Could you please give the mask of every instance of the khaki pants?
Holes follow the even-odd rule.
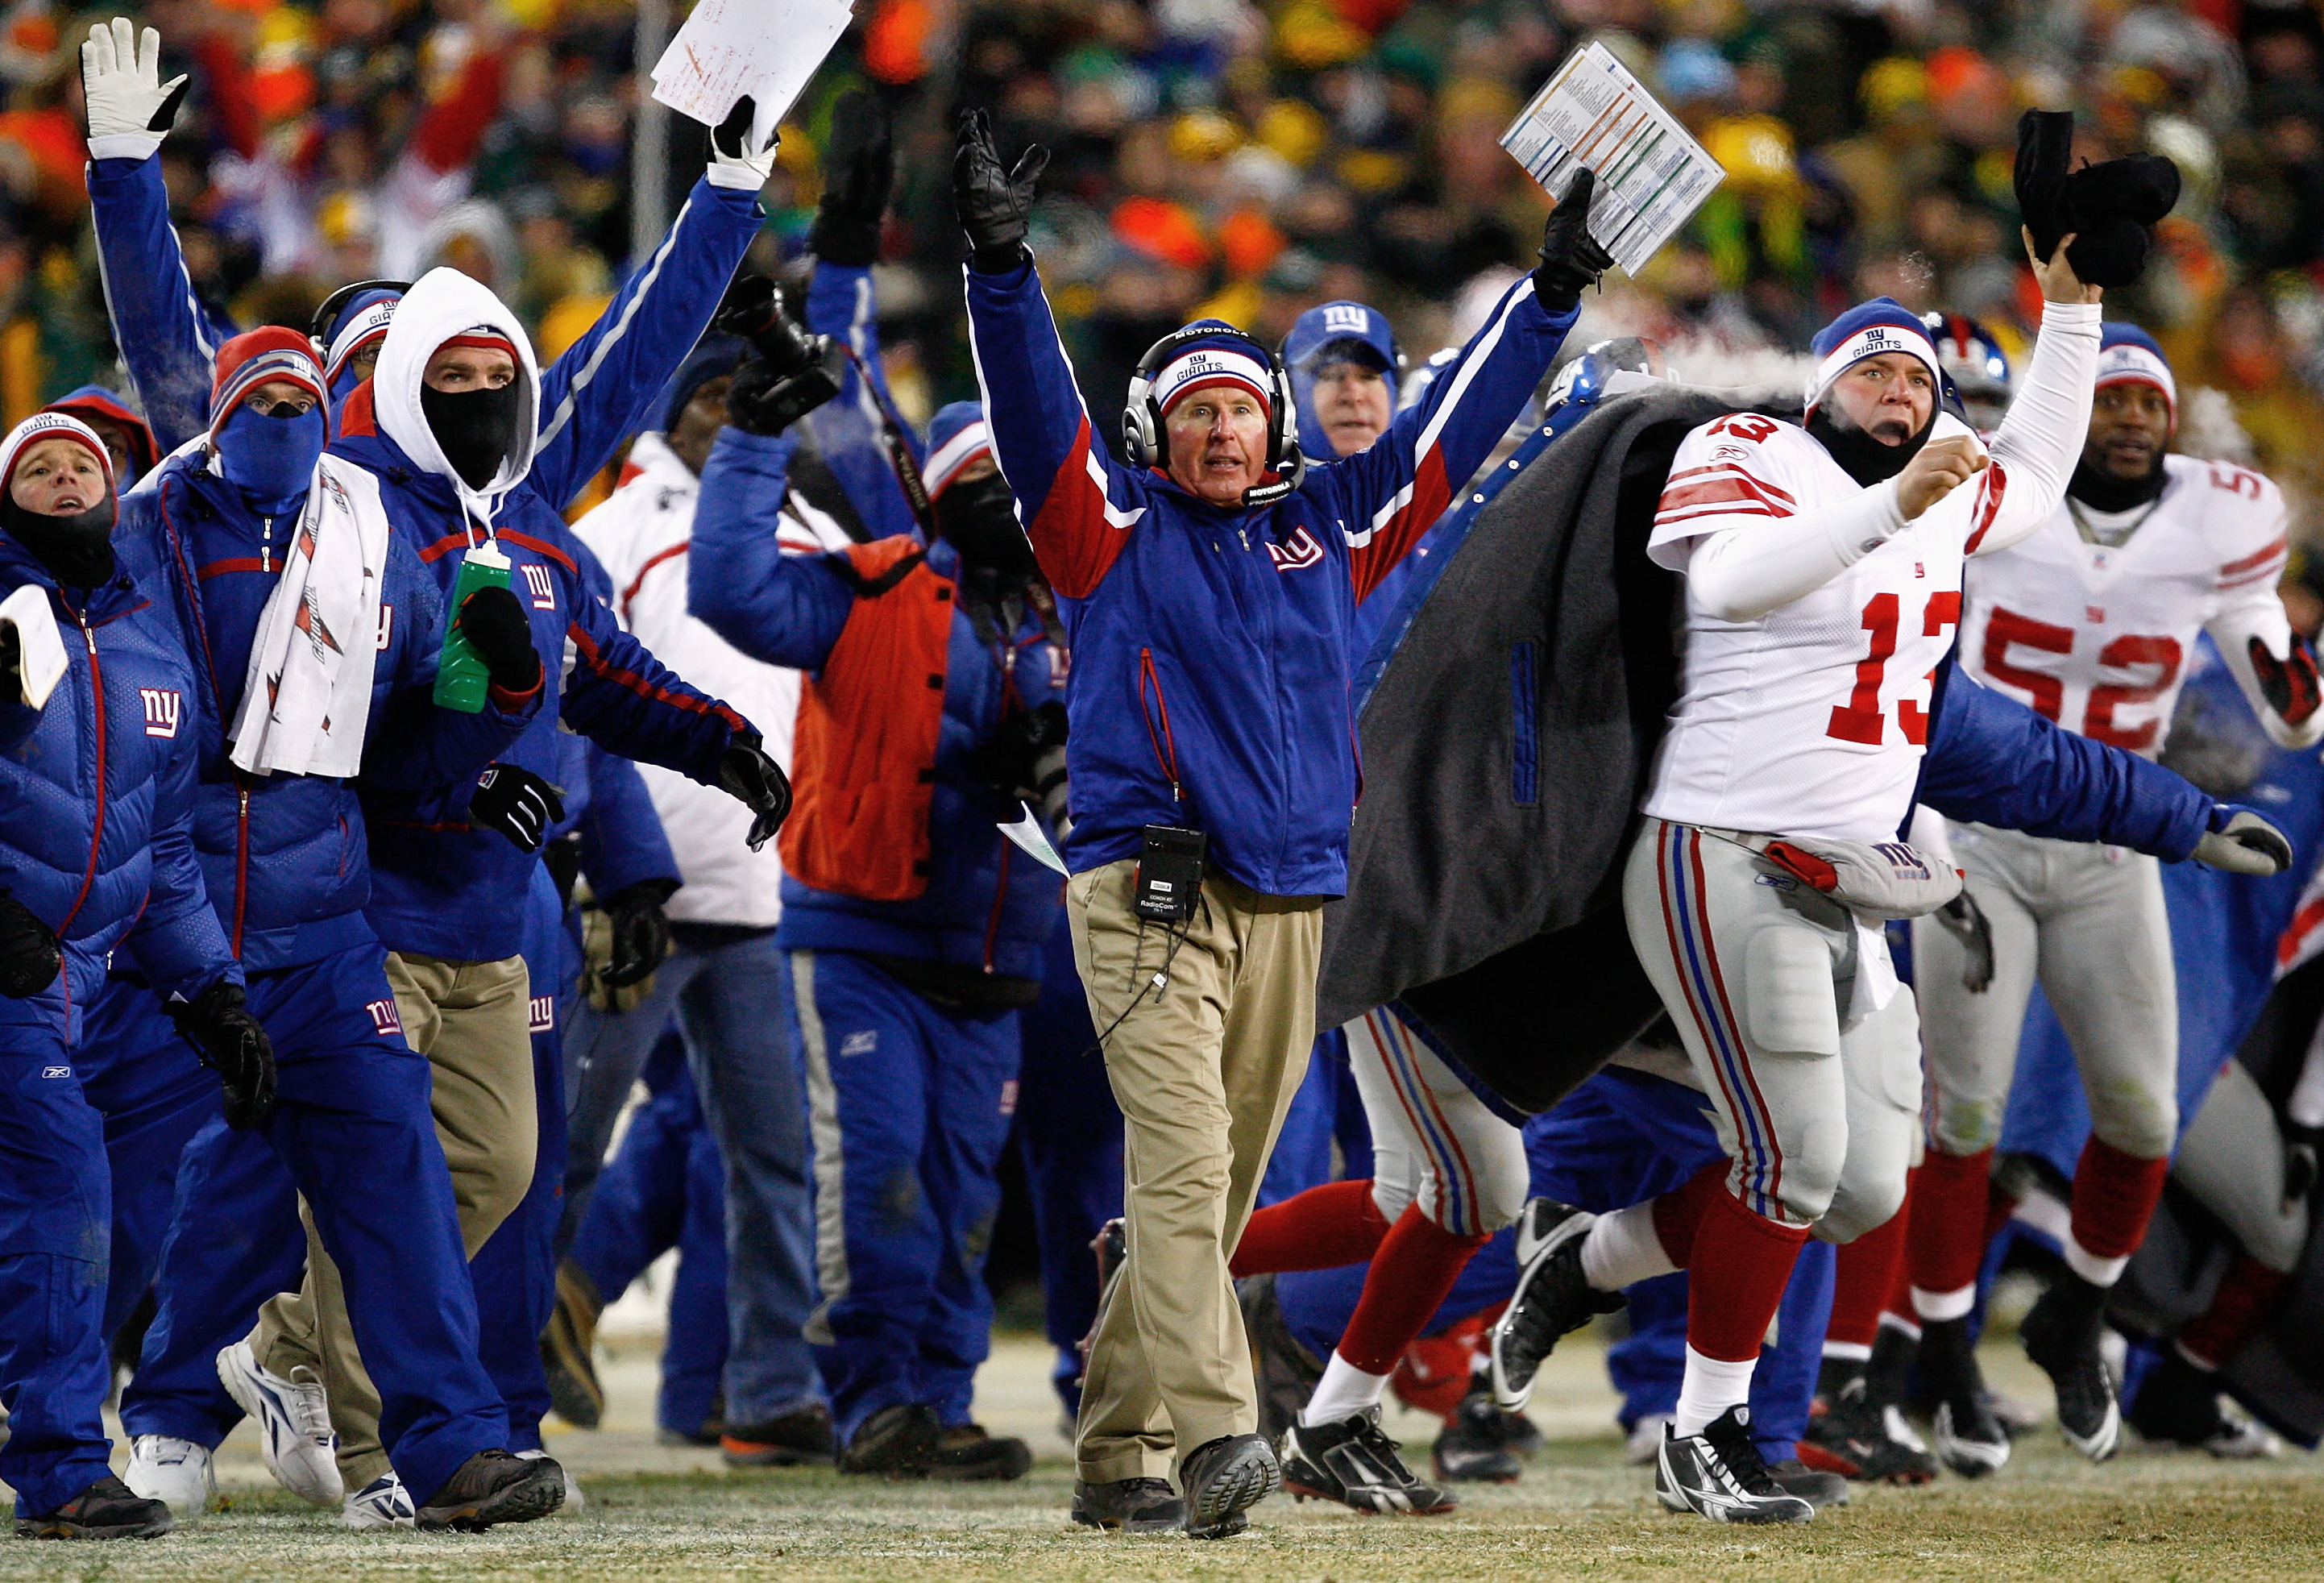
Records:
[[[529,1191],[535,1163],[538,1127],[530,1027],[529,974],[521,957],[474,964],[389,952],[385,967],[407,1041],[431,1062],[433,1117],[452,1180],[465,1252],[471,1259]],[[300,1208],[308,1242],[308,1271],[299,1292],[280,1295],[264,1305],[250,1340],[259,1365],[284,1377],[300,1365],[314,1369],[327,1390],[332,1422],[341,1440],[337,1463],[350,1495],[390,1471],[378,1432],[380,1401],[349,1328],[339,1273],[316,1234],[311,1213],[302,1199]]]
[[[1104,1041],[1109,1079],[1126,1122],[1125,1202],[1128,1259],[1098,1319],[1076,1431],[1077,1475],[1091,1483],[1170,1475],[1176,1457],[1223,1436],[1257,1431],[1257,1401],[1247,1340],[1227,1269],[1290,1100],[1304,1076],[1312,1043],[1323,921],[1321,901],[1264,896],[1215,873],[1202,884],[1202,904],[1169,965],[1167,988],[1150,988],[1176,932],[1130,912],[1133,860],[1073,876],[1066,889],[1077,964],[1099,1031],[1122,1019]]]

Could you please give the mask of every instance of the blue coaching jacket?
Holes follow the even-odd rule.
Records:
[[[220,977],[243,981],[206,893],[193,841],[197,744],[187,709],[196,680],[173,626],[124,571],[78,606],[13,539],[0,538],[0,597],[29,583],[46,590],[69,665],[41,710],[20,703],[0,709],[0,889],[32,909],[65,942],[65,970],[57,983],[26,1004],[71,1041],[78,1034],[79,1013],[103,987],[111,954],[124,943],[147,980],[161,992],[191,998]]]
[[[702,328],[757,224],[754,198],[738,213],[718,195],[726,231],[683,262],[669,257],[663,279],[559,396],[533,371],[528,342],[506,306],[453,271],[432,271],[404,297],[383,344],[377,371],[346,403],[332,451],[375,474],[389,519],[447,597],[468,551],[489,535],[512,563],[512,586],[531,619],[533,640],[546,664],[542,709],[524,736],[499,757],[553,781],[558,773],[558,722],[622,756],[659,764],[715,786],[722,753],[750,723],[671,673],[619,625],[582,569],[590,554],[563,523],[559,507],[642,421]],[[494,832],[470,828],[466,786],[448,796],[365,787],[375,884],[369,917],[389,949],[459,960],[494,960],[519,954],[534,858]],[[518,433],[540,435],[539,450],[511,458],[484,493],[458,485],[439,455],[420,460],[414,449],[436,449],[420,407],[421,370],[437,346],[475,326],[488,326],[519,348],[522,405]]]
[[[1010,845],[996,826],[1020,811],[976,773],[972,761],[1009,712],[1065,699],[1067,665],[1036,618],[1028,614],[1009,634],[981,634],[968,612],[955,605],[950,620],[928,826],[928,871],[923,893],[906,901],[872,901],[813,887],[786,874],[778,940],[788,948],[852,950],[976,968],[988,973],[1037,981],[1064,897],[1059,876]],[[688,563],[688,608],[729,643],[756,660],[812,672],[823,671],[857,606],[857,593],[841,556],[784,555],[770,520],[788,488],[788,466],[798,441],[729,430],[721,432],[702,476]],[[941,541],[927,551],[927,566],[950,590],[957,585],[958,555]],[[895,678],[899,689],[918,689],[919,677]],[[899,697],[899,714],[915,700]]]
[[[156,485],[126,496],[114,542],[125,567],[163,609],[195,677],[183,728],[200,755],[195,837],[211,896],[235,955],[254,971],[313,962],[374,938],[362,913],[373,890],[364,815],[355,784],[331,777],[247,774],[228,760],[226,730],[239,706],[258,623],[278,584],[296,514],[263,518],[195,454],[167,462]],[[540,704],[537,693],[509,712],[491,705],[475,716],[437,708],[430,699],[446,625],[441,594],[409,545],[390,540],[363,774],[364,782],[422,794],[462,787],[527,728]]]
[[[1257,892],[1285,896],[1335,896],[1344,890],[1349,827],[1360,781],[1350,685],[1356,666],[1355,607],[1438,517],[1517,414],[1551,363],[1575,316],[1549,314],[1523,280],[1504,297],[1454,365],[1364,453],[1310,466],[1302,489],[1270,508],[1220,509],[1204,504],[1155,470],[1138,472],[1111,461],[1093,435],[1032,264],[1002,273],[966,273],[972,339],[997,457],[1042,568],[1062,601],[1075,660],[1068,754],[1075,823],[1065,856],[1077,873],[1138,854],[1146,824],[1203,829],[1215,866]]]

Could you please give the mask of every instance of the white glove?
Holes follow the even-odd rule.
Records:
[[[706,180],[715,187],[756,192],[770,179],[779,139],[771,133],[764,148],[753,152],[751,146],[756,109],[754,97],[745,94],[737,100],[727,118],[711,133],[711,156],[706,173]]]
[[[146,159],[157,151],[187,90],[189,79],[182,74],[165,85],[159,81],[161,42],[157,30],[147,26],[140,42],[129,19],[116,17],[110,24],[94,23],[80,51],[90,157]]]
[[[2235,811],[2220,830],[2205,833],[2191,855],[2193,860],[2208,867],[2246,876],[2264,877],[2282,873],[2290,866],[2293,857],[2290,843],[2276,828],[2254,812],[2242,810]]]

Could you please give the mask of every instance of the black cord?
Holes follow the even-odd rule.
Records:
[[[1093,1053],[1102,1053],[1104,1043],[1143,1001],[1149,991],[1158,993],[1167,987],[1170,968],[1179,949],[1190,936],[1193,921],[1191,915],[1176,931],[1166,931],[1170,940],[1170,946],[1160,967],[1102,1033],[1098,1034],[1094,1041],[1074,1059],[1077,1060]],[[1207,908],[1207,897],[1202,897],[1202,904]],[[1142,941],[1143,923],[1140,931]]]

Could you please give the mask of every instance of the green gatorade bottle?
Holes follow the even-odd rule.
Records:
[[[458,612],[470,595],[486,587],[511,588],[511,561],[489,541],[467,551],[460,568],[447,616],[447,630],[433,691],[433,701],[440,707],[466,713],[480,713],[484,706],[491,680],[489,670],[457,622]]]

